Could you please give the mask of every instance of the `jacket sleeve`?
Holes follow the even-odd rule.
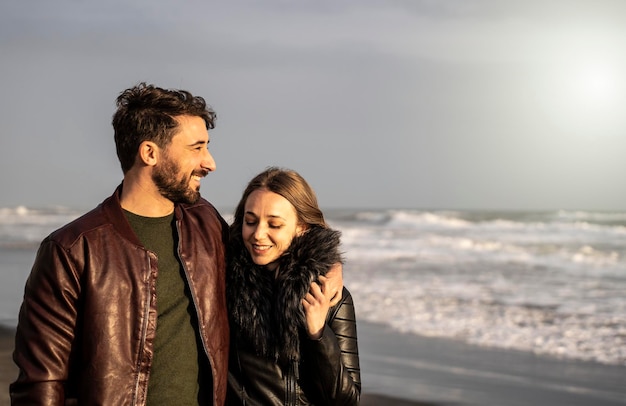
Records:
[[[13,405],[65,405],[65,384],[68,378],[69,362],[77,316],[76,306],[80,289],[79,280],[65,251],[54,242],[48,239],[41,244],[30,275],[26,283],[23,302],[20,310],[13,356],[14,361],[20,370],[17,380],[10,385],[10,393]]]
[[[325,326],[322,337],[318,340],[308,340],[306,356],[315,371],[315,383],[319,392],[323,397],[326,405],[358,405],[360,400],[361,384],[357,339],[356,322],[353,300],[348,290],[344,287],[341,302],[330,310],[330,319]]]

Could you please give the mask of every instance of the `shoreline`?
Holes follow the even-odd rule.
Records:
[[[477,347],[449,339],[433,338],[400,333],[384,325],[361,321],[357,324],[363,389],[360,406],[450,406],[473,405],[525,406],[531,404],[558,406],[603,406],[626,405],[626,388],[624,381],[626,366],[607,365],[589,362],[552,359],[518,351]],[[12,360],[14,340],[14,330],[0,325],[0,406],[9,404],[8,384],[17,377],[17,369]]]
[[[525,406],[530,405],[573,406],[599,406],[626,405],[626,366],[601,364],[593,362],[551,358],[517,350],[481,347],[446,338],[425,337],[396,331],[387,325],[358,321],[359,347],[364,393],[379,393],[411,399],[419,399],[430,404],[445,405],[472,405]]]

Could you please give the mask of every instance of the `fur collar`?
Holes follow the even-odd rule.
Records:
[[[294,238],[289,249],[280,260],[278,277],[274,278],[274,273],[253,263],[242,241],[231,241],[231,252],[227,274],[227,300],[231,322],[232,334],[254,348],[259,355],[275,360],[299,360],[299,334],[304,331],[305,319],[301,301],[309,290],[311,282],[317,280],[319,275],[324,275],[332,265],[343,260],[339,251],[340,241],[340,232],[335,230],[313,227],[299,237]]]

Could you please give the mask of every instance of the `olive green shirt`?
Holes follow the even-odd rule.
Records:
[[[125,211],[131,226],[144,247],[156,254],[158,259],[156,289],[157,322],[155,339],[153,345],[154,354],[148,384],[147,405],[192,405],[205,404],[202,388],[210,379],[205,377],[208,365],[198,333],[197,319],[184,271],[177,255],[177,236],[173,213],[164,217],[154,218],[141,216]]]

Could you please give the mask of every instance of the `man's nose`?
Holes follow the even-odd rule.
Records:
[[[202,167],[210,172],[215,171],[216,169],[216,163],[212,155],[207,148],[205,153],[201,164]]]

